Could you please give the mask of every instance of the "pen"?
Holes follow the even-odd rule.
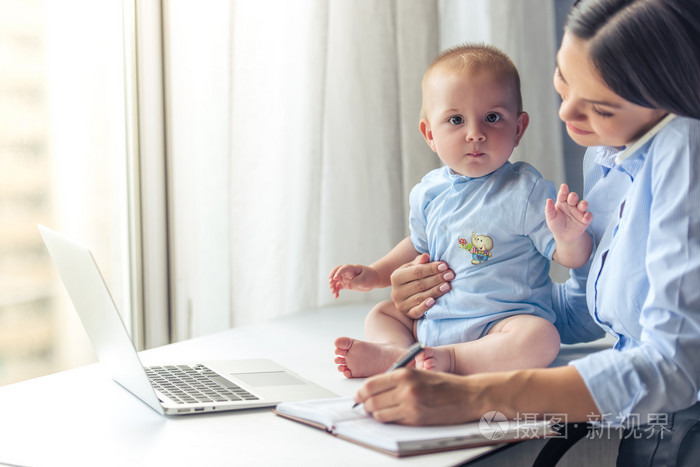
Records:
[[[416,356],[424,350],[424,346],[418,342],[417,342],[408,349],[406,353],[401,356],[386,372],[387,373],[391,372],[397,369],[402,368],[409,364]],[[357,407],[361,403],[357,402],[353,405],[353,409]]]

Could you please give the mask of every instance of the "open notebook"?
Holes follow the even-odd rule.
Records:
[[[478,446],[557,435],[549,421],[509,421],[497,416],[492,418],[487,415],[478,422],[456,425],[418,427],[380,423],[369,415],[359,406],[353,409],[354,401],[350,398],[329,398],[313,400],[286,402],[277,405],[274,411],[277,415],[321,429],[339,438],[391,455],[400,457],[432,453]]]

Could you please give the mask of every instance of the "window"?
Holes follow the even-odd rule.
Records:
[[[40,237],[36,224],[41,223],[60,231],[90,246],[128,326],[131,313],[130,282],[127,144],[124,27],[121,1],[70,0],[58,2],[43,0],[0,0],[0,172],[0,347],[0,385],[57,371],[95,360],[94,353]]]

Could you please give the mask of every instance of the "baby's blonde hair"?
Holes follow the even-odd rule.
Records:
[[[461,72],[467,71],[476,72],[485,69],[495,73],[501,77],[513,80],[518,114],[522,111],[522,98],[520,88],[520,79],[518,71],[511,59],[499,49],[491,45],[471,43],[467,43],[446,50],[439,54],[425,72],[422,85],[423,95],[421,118],[426,118],[424,110],[425,106],[426,84],[431,74],[437,70]]]

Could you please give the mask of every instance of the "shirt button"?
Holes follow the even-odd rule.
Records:
[[[448,230],[448,229],[447,225],[443,224],[440,227],[440,229],[444,232]]]

